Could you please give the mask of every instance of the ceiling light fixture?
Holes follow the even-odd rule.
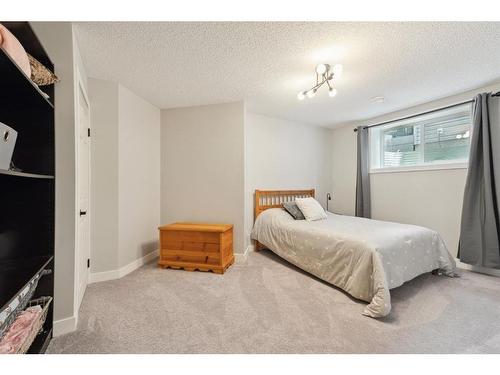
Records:
[[[310,89],[308,92],[307,90],[307,94],[306,94],[308,98],[312,98],[316,95],[316,91],[318,91],[314,88]]]
[[[328,64],[320,64],[315,67],[316,77],[316,85],[311,88],[311,89],[299,92],[297,96],[298,100],[302,100],[306,97],[309,98],[313,98],[316,94],[317,90],[326,83],[328,87],[330,97],[333,97],[337,95],[337,90],[333,87],[331,82],[335,76],[337,80],[341,74],[343,69],[342,65],[338,64],[332,67]]]
[[[322,75],[326,72],[327,68],[327,65],[323,64],[320,64],[316,66],[316,72],[318,75]]]

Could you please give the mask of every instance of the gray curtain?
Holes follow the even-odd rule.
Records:
[[[500,232],[499,219],[500,173],[500,98],[485,93],[476,96],[474,102],[472,132],[468,170],[462,211],[459,250],[459,258],[462,262],[473,265],[494,268],[500,268]]]
[[[368,138],[369,130],[361,126],[357,128],[357,169],[356,192],[356,207],[355,212],[356,216],[370,218],[371,216],[370,187],[369,164],[369,143],[368,145],[369,137]]]

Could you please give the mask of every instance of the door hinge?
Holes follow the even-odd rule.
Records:
[[[91,135],[91,130],[92,129],[88,128],[88,137],[92,136]]]
[[[90,268],[90,258],[88,258],[87,261],[87,268]]]

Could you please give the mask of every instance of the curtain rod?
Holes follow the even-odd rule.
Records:
[[[408,119],[422,115],[423,115],[450,108],[461,105],[474,102],[474,98],[470,100],[466,101],[439,108],[420,113],[404,117],[383,122],[370,125],[363,127],[363,129],[380,126],[393,122]],[[496,97],[500,97],[500,91],[496,92],[490,96]],[[357,132],[357,128],[355,128],[353,132]]]
[[[372,125],[364,126],[363,129],[364,129],[381,126],[390,123],[394,122],[408,119],[432,113],[438,111],[447,109],[466,104],[471,103],[475,100],[474,99],[470,99],[472,100],[469,100],[450,105],[423,112],[408,116],[390,120],[379,123],[374,124]],[[354,128],[354,132],[357,132],[358,128]],[[500,93],[500,92],[494,95],[494,96]]]

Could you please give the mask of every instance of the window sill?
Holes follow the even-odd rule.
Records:
[[[369,173],[371,174],[388,173],[412,172],[425,171],[439,170],[462,169],[468,169],[468,163],[464,162],[460,162],[458,163],[450,163],[434,164],[415,166],[411,166],[391,167],[371,169]]]

